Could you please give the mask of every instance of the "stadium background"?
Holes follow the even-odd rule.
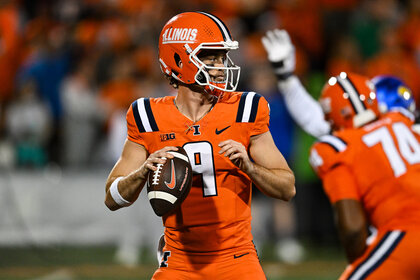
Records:
[[[295,172],[297,194],[287,215],[256,191],[256,224],[254,228],[263,265],[269,279],[336,279],[345,266],[344,254],[340,247],[336,236],[330,207],[318,181],[307,162],[308,148],[313,140],[293,124],[276,89],[276,84],[260,40],[267,30],[278,27],[288,30],[296,47],[297,63],[296,72],[313,96],[317,97],[326,78],[341,71],[354,71],[372,77],[379,74],[393,74],[403,79],[416,94],[420,94],[420,1],[372,0],[212,0],[140,0],[15,0],[0,0],[0,279],[149,279],[156,266],[155,250],[162,223],[152,212],[144,196],[132,207],[115,212],[108,211],[103,203],[106,176],[119,154],[125,135],[124,120],[125,112],[131,102],[140,96],[160,96],[174,93],[162,77],[157,62],[157,43],[160,30],[169,18],[182,11],[208,11],[220,17],[228,26],[233,36],[240,44],[240,50],[232,54],[233,61],[242,67],[240,89],[257,91],[269,99],[272,109],[271,129],[277,144]],[[282,261],[273,249],[279,238],[297,239],[306,251],[300,260]],[[289,220],[285,233],[278,233],[273,219]]]

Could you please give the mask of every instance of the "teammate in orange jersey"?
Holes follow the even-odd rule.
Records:
[[[285,98],[288,108],[298,124],[308,133],[321,139],[312,147],[311,162],[318,174],[323,179],[324,188],[332,203],[337,217],[340,235],[351,263],[340,279],[419,279],[420,275],[418,266],[419,260],[415,253],[419,248],[419,192],[417,186],[420,175],[420,152],[418,124],[414,124],[414,100],[410,91],[402,81],[390,76],[378,76],[370,81],[360,76],[343,73],[331,79],[330,85],[326,85],[319,104],[306,91],[294,75],[294,60],[293,47],[286,30],[275,30],[267,32],[262,41],[279,79],[278,85]],[[367,238],[367,226],[372,224],[380,229],[375,238]],[[378,98],[385,115],[379,116],[374,97]],[[372,84],[376,87],[374,92]]]
[[[324,189],[329,198],[336,216],[338,232],[350,264],[339,279],[420,279],[420,256],[418,252],[420,248],[420,189],[418,185],[420,178],[420,136],[412,130],[413,120],[398,112],[390,112],[380,118],[373,84],[365,77],[354,74],[347,74],[343,72],[338,76],[332,77],[325,86],[319,100],[326,118],[333,130],[332,135],[321,136],[311,149],[310,160],[312,166],[322,180]],[[367,228],[370,223],[379,231],[373,242],[368,245],[366,241],[368,234]]]
[[[229,59],[229,51],[238,48],[238,42],[232,40],[229,31],[222,21],[211,14],[200,12],[188,12],[179,14],[168,21],[161,32],[159,43],[159,60],[162,71],[177,90],[177,95],[160,98],[141,98],[133,102],[127,113],[128,136],[121,156],[110,173],[106,185],[105,203],[112,211],[133,203],[143,188],[148,172],[156,169],[155,165],[173,157],[168,151],[177,151],[176,146],[182,146],[187,152],[194,172],[192,188],[188,196],[175,213],[164,216],[165,242],[158,269],[152,279],[266,279],[252,241],[251,228],[251,184],[254,183],[265,195],[288,201],[295,195],[294,176],[287,163],[275,145],[268,128],[269,110],[267,101],[261,96],[253,92],[235,92],[239,77],[240,68]]]

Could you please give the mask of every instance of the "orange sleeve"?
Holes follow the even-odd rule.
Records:
[[[265,98],[261,96],[258,104],[258,108],[256,117],[254,125],[252,129],[251,136],[256,135],[258,135],[267,132],[269,129],[269,123],[270,117],[269,113],[270,113],[269,105]]]
[[[323,180],[323,188],[329,199],[332,204],[340,200],[347,199],[351,199],[360,200],[361,198],[358,189],[357,184],[351,171],[345,164],[340,164],[335,166],[327,172],[325,174]]]
[[[138,125],[136,122],[136,119],[134,115],[133,108],[133,103],[129,108],[126,115],[127,129],[127,139],[134,142],[144,146],[148,151],[148,147],[146,142],[143,138],[139,130]]]

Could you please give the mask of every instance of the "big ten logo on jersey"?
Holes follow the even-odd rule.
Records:
[[[177,137],[175,137],[175,133],[167,133],[163,134],[160,134],[161,143],[162,142],[169,140],[173,140]]]
[[[169,27],[171,28],[166,29],[163,34],[162,37],[162,44],[175,42],[180,43],[192,43],[196,40],[198,30],[195,28],[175,28]]]

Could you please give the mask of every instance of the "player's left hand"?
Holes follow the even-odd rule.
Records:
[[[243,144],[240,143],[230,139],[221,142],[217,145],[222,149],[219,150],[219,154],[224,154],[224,156],[228,157],[231,161],[243,171],[246,173],[248,172],[252,169],[253,165],[249,157],[246,149]]]

